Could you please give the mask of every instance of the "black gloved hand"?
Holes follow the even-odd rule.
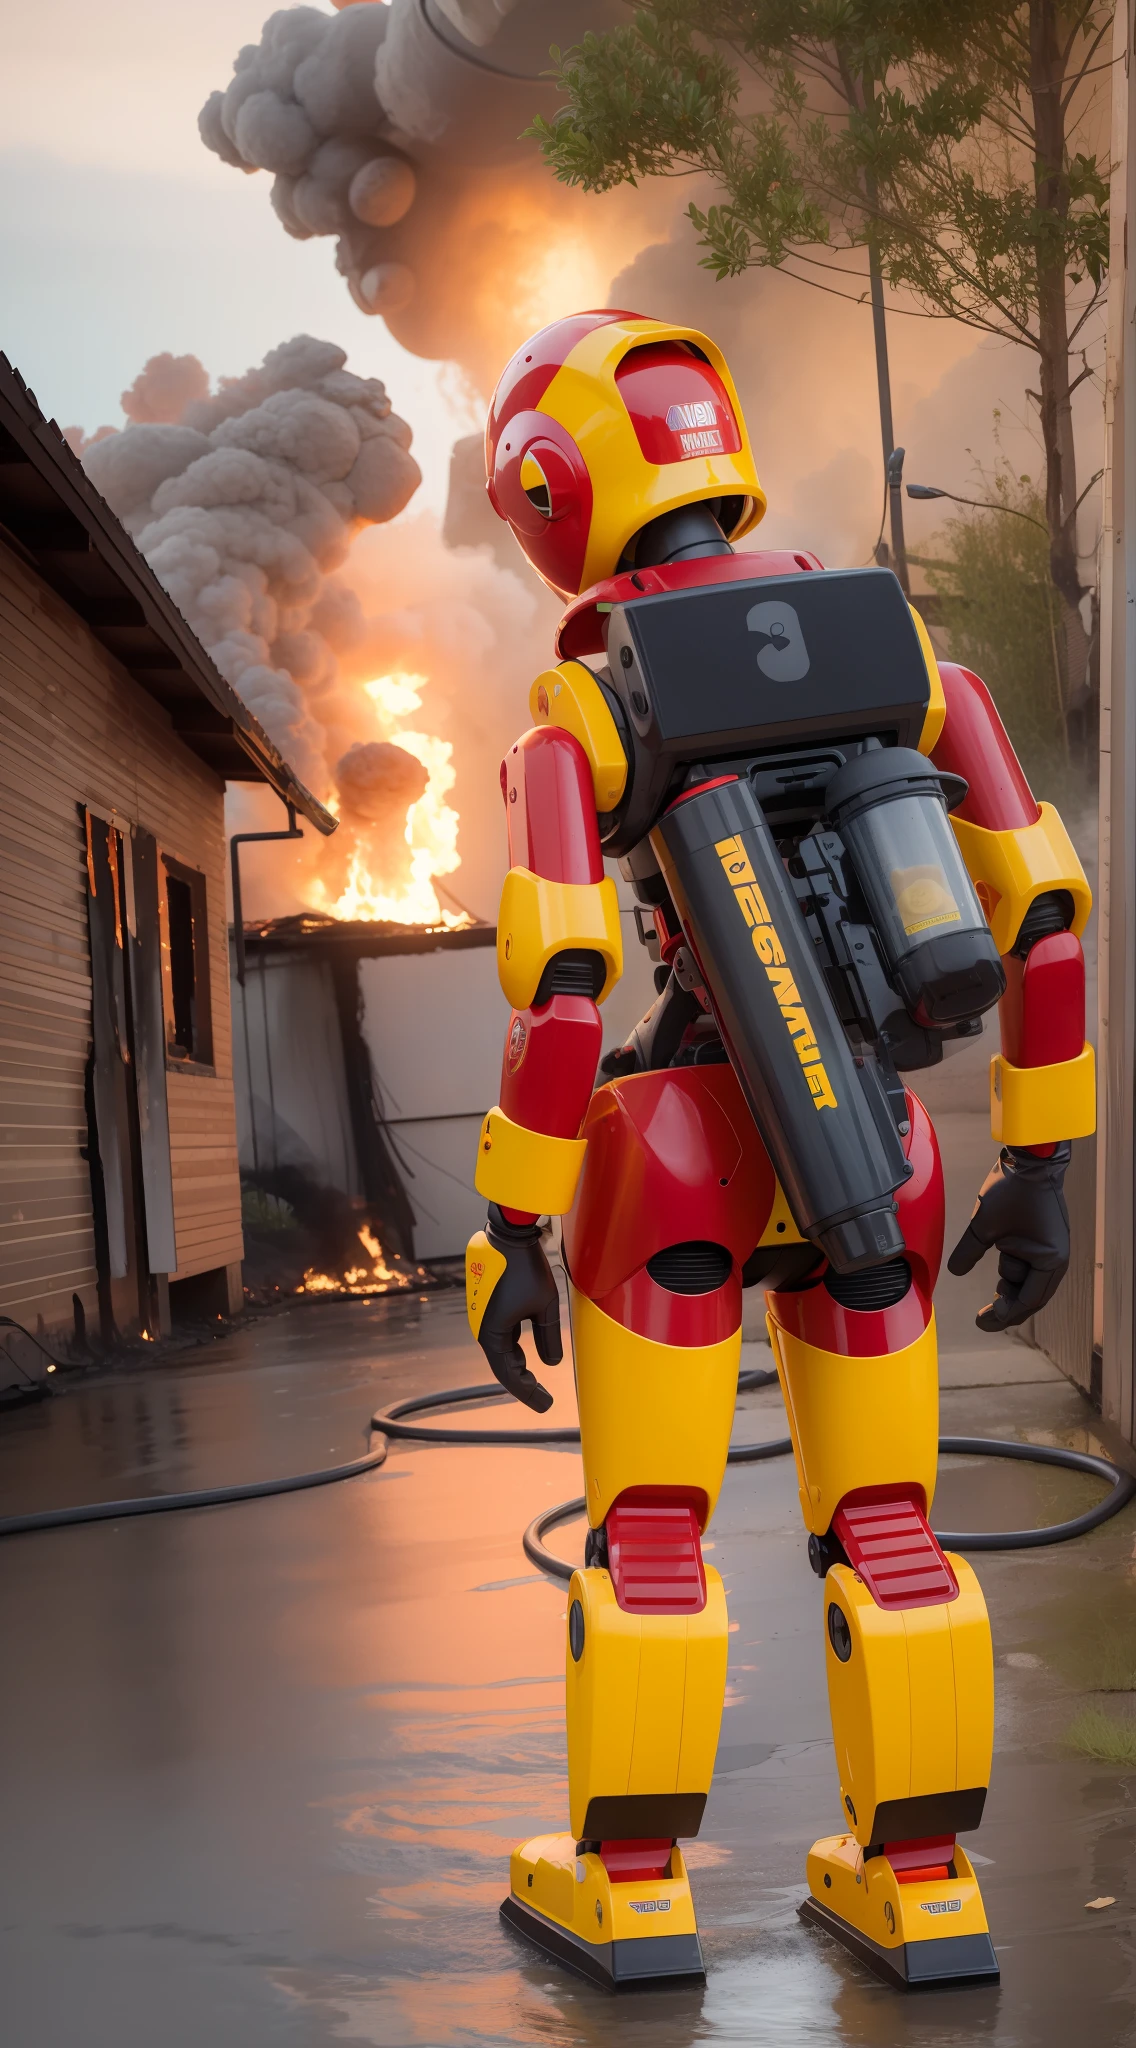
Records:
[[[535,1224],[517,1225],[506,1221],[497,1205],[490,1203],[485,1231],[476,1234],[467,1251],[467,1300],[472,1328],[496,1379],[518,1400],[541,1414],[551,1407],[553,1397],[529,1370],[519,1343],[522,1322],[531,1319],[537,1355],[545,1365],[557,1365],[563,1357],[558,1290]]]
[[[970,1222],[950,1256],[947,1269],[956,1276],[969,1272],[993,1245],[1000,1251],[996,1296],[976,1317],[976,1326],[986,1332],[999,1332],[1021,1323],[1044,1306],[1054,1294],[1068,1267],[1070,1247],[1068,1213],[1063,1193],[1063,1181],[1071,1155],[1070,1142],[1062,1142],[1047,1159],[1025,1149],[1004,1147],[982,1188]]]

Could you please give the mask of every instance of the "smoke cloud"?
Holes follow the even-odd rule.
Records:
[[[343,349],[302,335],[270,352],[261,366],[209,393],[208,374],[194,357],[154,357],[122,399],[130,422],[124,431],[99,437],[81,451],[85,466],[216,663],[313,790],[326,794],[335,768],[318,713],[319,697],[336,682],[337,603],[324,601],[329,576],[343,564],[358,525],[391,519],[406,505],[420,481],[408,425],[394,414],[382,382],[348,373]]]
[[[79,449],[85,466],[216,663],[310,787],[322,797],[342,802],[346,841],[376,840],[386,875],[396,881],[408,805],[421,797],[429,776],[420,762],[396,745],[359,747],[324,708],[339,690],[338,648],[359,638],[363,618],[351,589],[333,582],[360,527],[389,521],[407,505],[420,480],[407,423],[394,414],[382,382],[350,374],[342,348],[301,335],[270,352],[260,366],[210,392],[208,374],[194,356],[153,357],[121,400],[130,424],[121,432],[104,432]]]
[[[618,304],[705,327],[723,346],[735,372],[771,507],[751,546],[810,546],[833,566],[868,560],[879,526],[883,482],[869,312],[764,271],[720,285],[700,266],[684,203],[714,195],[663,180],[597,197],[558,186],[520,135],[537,111],[551,109],[547,47],[606,26],[617,0],[394,0],[326,13],[311,5],[279,9],[237,57],[231,83],[212,94],[199,119],[204,143],[233,170],[268,173],[280,226],[296,239],[328,238],[352,299],[417,354],[456,363],[485,394],[524,335],[579,305]],[[271,910],[360,897],[354,853],[367,847],[381,871],[406,856],[386,828],[408,799],[438,874],[452,873],[457,855],[438,791],[461,813],[459,896],[491,916],[505,856],[495,773],[502,752],[523,725],[529,680],[549,659],[556,610],[487,506],[476,437],[456,448],[444,540],[432,518],[391,521],[417,483],[406,426],[394,419],[380,384],[347,376],[342,350],[298,340],[214,394],[194,357],[155,357],[122,401],[131,426],[89,448],[85,460],[211,651],[313,788],[337,801],[343,823],[331,845],[249,855],[250,889],[272,869]],[[994,409],[1016,469],[1038,469],[1037,437],[1023,388],[1033,364],[1026,353],[980,344],[962,327],[897,316],[890,322],[893,398],[909,476],[966,492],[974,458],[989,459]],[[936,509],[908,506],[909,540],[917,553],[940,521]]]
[[[129,390],[121,395],[122,410],[130,421],[137,424],[169,423],[179,421],[190,404],[208,399],[210,387],[209,375],[196,357],[189,355],[175,356],[166,352],[150,359]]]
[[[431,880],[465,865],[459,894],[479,912],[492,911],[503,847],[496,769],[536,666],[545,660],[556,608],[478,547],[447,547],[432,516],[392,526],[420,483],[408,425],[394,413],[382,382],[350,373],[342,348],[304,335],[271,351],[259,367],[211,386],[195,356],[153,357],[121,399],[129,425],[67,438],[203,644],[309,787],[340,814],[340,830],[327,842],[310,833],[295,851],[248,857],[250,910],[271,914],[316,907],[348,915],[432,917],[438,909]],[[242,827],[261,806],[250,791],[233,797]],[[460,845],[451,792],[463,811]]]
[[[289,234],[335,237],[337,263],[358,306],[383,316],[401,343],[421,355],[455,361],[487,395],[511,351],[536,327],[582,304],[626,306],[703,326],[725,347],[741,392],[772,509],[751,545],[808,545],[834,566],[869,559],[882,511],[882,466],[866,279],[830,277],[828,296],[765,270],[720,284],[700,264],[684,203],[713,203],[710,188],[661,180],[599,196],[569,191],[544,170],[534,145],[518,139],[535,114],[555,106],[547,77],[549,43],[569,46],[619,13],[615,0],[391,0],[391,5],[353,4],[333,16],[300,6],[270,15],[259,42],[240,51],[229,88],[213,94],[200,119],[206,145],[240,170],[272,172],[274,207]],[[908,317],[914,309],[898,303],[889,327],[897,433],[908,450],[907,475],[973,494],[973,463],[991,460],[993,413],[1001,411],[1002,448],[1015,468],[1038,473],[1041,448],[1026,388],[1034,368],[1029,353],[981,341],[960,325]],[[499,559],[520,561],[503,530],[493,542],[472,448],[455,468],[446,533],[489,542]],[[908,506],[910,537],[917,552],[940,524],[935,509]],[[1093,393],[1086,387],[1078,397],[1090,433]],[[1082,522],[1091,547],[1091,509]]]
[[[613,0],[540,0],[539,6],[498,0],[431,0],[429,15],[419,0],[369,1],[330,15],[307,5],[281,9],[267,18],[259,41],[240,50],[229,85],[212,93],[198,120],[203,141],[223,162],[243,172],[271,174],[271,203],[284,230],[295,239],[335,238],[335,261],[358,308],[384,318],[396,338],[416,354],[458,362],[486,392],[513,347],[571,300],[596,305],[623,250],[642,246],[644,225],[668,219],[674,204],[666,190],[593,196],[567,191],[540,168],[534,145],[518,139],[537,111],[551,112],[555,96],[546,78],[550,42],[570,43],[617,12]]]
[[[333,17],[306,5],[280,10],[268,17],[259,43],[240,50],[228,88],[211,94],[198,119],[203,142],[226,163],[245,171],[263,169],[273,174],[272,204],[286,232],[297,239],[336,234],[338,261],[356,301],[367,312],[396,312],[415,294],[414,269],[393,255],[381,235],[404,219],[416,197],[418,180],[410,157],[384,139],[398,127],[398,85],[383,103],[376,90],[376,70],[391,18],[387,6],[358,4]]]

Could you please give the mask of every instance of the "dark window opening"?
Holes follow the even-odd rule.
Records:
[[[167,1057],[176,1062],[191,1062],[197,1066],[211,1066],[213,1058],[204,875],[165,857],[166,939],[165,965]]]
[[[187,1057],[195,1057],[195,1031],[194,1027],[195,989],[192,895],[188,884],[170,875],[167,880],[167,894],[170,940],[171,987],[175,1048]]]

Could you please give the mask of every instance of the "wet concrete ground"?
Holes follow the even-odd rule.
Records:
[[[1063,1746],[1108,1638],[1136,1645],[1135,1512],[1066,1549],[978,1559],[992,1612],[999,1680],[996,1759],[986,1824],[967,1844],[977,1855],[1003,1974],[1001,1989],[907,1995],[886,1988],[796,1916],[807,1845],[839,1820],[823,1675],[820,1588],[808,1569],[790,1461],[730,1470],[711,1540],[731,1598],[731,1669],[718,1770],[700,1841],[689,1849],[708,1970],[706,1986],[611,1996],[561,1973],[503,1929],[496,1917],[514,1841],[565,1822],[562,1692],[564,1590],[529,1569],[519,1533],[535,1510],[581,1490],[575,1451],[394,1447],[383,1471],[327,1490],[212,1510],[37,1534],[5,1542],[0,1597],[6,1766],[0,1952],[5,2048],[245,2048],[361,2042],[395,2048],[466,2048],[466,2044],[827,2043],[1119,2048],[1136,2040],[1133,1928],[1136,1813],[1130,1776]],[[371,1409],[412,1391],[482,1378],[456,1295],[384,1304],[300,1306],[224,1340],[198,1362],[93,1384],[2,1422],[0,1488],[6,1510],[266,1475],[352,1456]],[[944,1356],[944,1430],[1089,1442],[1092,1413],[1036,1352],[977,1336]],[[936,1519],[948,1526],[1016,1526],[1078,1511],[1096,1489],[1073,1474],[953,1461],[942,1477]],[[779,1396],[771,1389],[743,1399],[739,1438],[783,1434]],[[564,1367],[550,1423],[572,1411]],[[557,1532],[564,1555],[578,1554],[580,1528]]]

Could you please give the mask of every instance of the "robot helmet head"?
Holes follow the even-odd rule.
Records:
[[[767,508],[733,382],[722,352],[697,330],[621,311],[599,310],[568,317],[540,331],[512,357],[494,393],[486,429],[487,490],[491,501],[544,581],[564,596],[579,594],[622,567],[635,567],[637,538],[667,515],[692,506],[706,507],[728,542],[754,527]],[[686,553],[710,551],[704,546],[686,546]]]

